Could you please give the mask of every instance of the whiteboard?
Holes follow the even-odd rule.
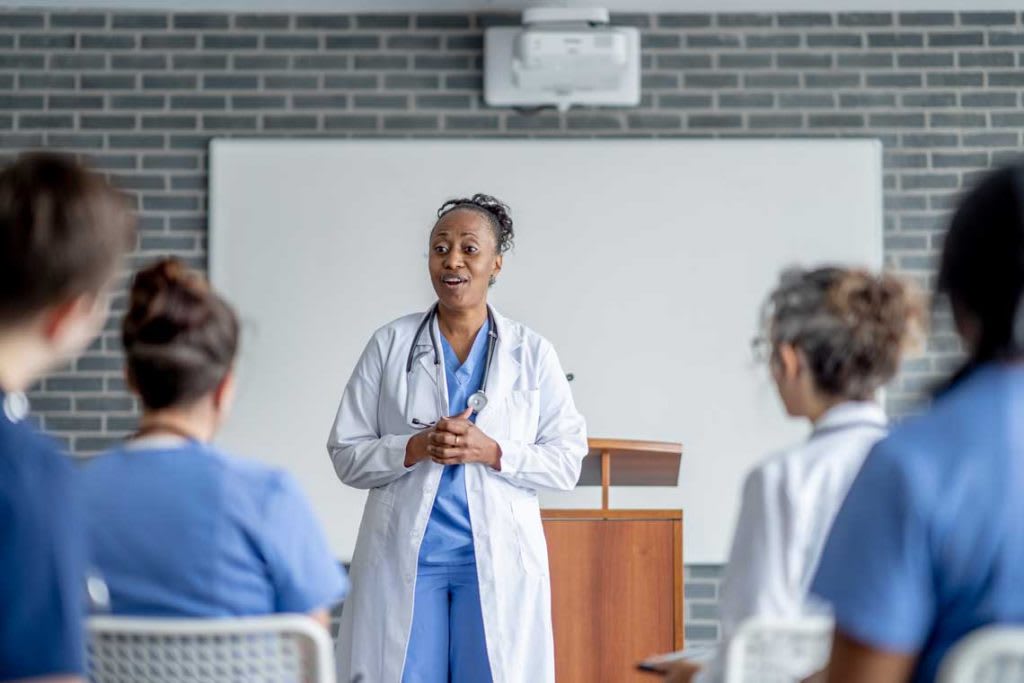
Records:
[[[306,489],[339,557],[350,559],[366,494],[343,486],[336,478],[324,447],[341,393],[360,352],[374,330],[400,315],[425,309],[434,298],[427,273],[427,239],[437,207],[448,198],[486,191],[511,205],[518,237],[491,298],[497,309],[548,337],[557,349],[591,436],[680,441],[685,450],[678,487],[612,489],[611,505],[622,508],[684,508],[685,561],[717,563],[726,559],[744,473],[767,454],[804,437],[807,426],[785,417],[765,368],[754,365],[750,351],[763,299],[784,266],[825,262],[882,266],[881,146],[872,140],[231,140],[212,142],[210,182],[210,265],[213,284],[239,308],[244,330],[237,406],[219,439],[226,449],[289,469]],[[599,490],[587,487],[568,493],[543,493],[547,507],[598,507]]]

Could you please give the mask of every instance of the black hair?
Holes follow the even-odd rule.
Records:
[[[988,173],[976,187],[964,196],[956,209],[944,241],[937,281],[937,292],[947,298],[959,323],[969,320],[977,329],[977,337],[973,339],[969,358],[946,386],[952,386],[978,366],[989,361],[1012,358],[1024,354],[1024,312],[1022,305],[1024,282],[1024,162],[1016,163]]]
[[[469,198],[460,198],[448,200],[438,209],[437,214],[438,221],[450,212],[460,209],[472,210],[484,215],[490,222],[496,241],[498,253],[503,254],[510,250],[514,245],[514,233],[510,207],[492,195],[478,193]]]

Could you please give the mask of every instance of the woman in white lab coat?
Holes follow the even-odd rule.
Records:
[[[361,675],[363,683],[483,683],[541,683],[555,681],[547,552],[537,498],[538,489],[573,489],[587,448],[584,420],[576,410],[566,377],[550,343],[520,323],[504,318],[487,305],[488,290],[496,280],[514,232],[507,207],[492,197],[480,195],[443,204],[429,236],[429,275],[438,300],[428,312],[408,315],[386,325],[373,334],[346,386],[327,447],[338,476],[345,485],[369,490],[351,566],[352,591],[344,606],[338,644],[339,681],[346,683]]]
[[[875,399],[876,391],[896,373],[903,350],[916,338],[925,315],[919,299],[908,285],[895,277],[839,268],[787,271],[767,300],[764,316],[765,334],[756,340],[755,350],[768,361],[780,397],[789,416],[806,418],[814,427],[806,442],[770,456],[749,474],[744,486],[740,513],[720,597],[722,640],[715,656],[703,670],[691,661],[677,664],[666,679],[676,682],[724,680],[726,650],[740,623],[753,617],[791,618],[824,611],[822,606],[807,603],[808,591],[829,530],[848,489],[872,445],[887,433],[886,415]]]

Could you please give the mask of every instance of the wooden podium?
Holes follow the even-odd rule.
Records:
[[[579,486],[602,486],[602,508],[597,510],[543,509],[542,516],[549,551],[557,683],[599,683],[650,682],[651,677],[635,671],[635,663],[651,655],[683,648],[683,611],[682,510],[612,510],[607,505],[610,485],[647,486],[675,486],[678,482],[682,444],[624,440],[590,439]]]

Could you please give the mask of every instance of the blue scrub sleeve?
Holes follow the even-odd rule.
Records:
[[[6,482],[13,488],[0,487],[0,573],[0,681],[60,674],[78,674],[84,672],[83,622],[84,616],[85,545],[81,505],[73,487],[73,466],[57,453],[32,453],[39,461],[25,481]]]
[[[832,604],[838,629],[851,638],[883,651],[910,653],[918,651],[927,638],[935,611],[928,518],[934,502],[928,494],[929,474],[909,471],[898,447],[888,439],[875,446],[853,484],[832,528],[810,591]]]
[[[343,600],[348,591],[349,583],[346,573],[330,550],[322,528],[297,482],[287,473],[277,472],[271,482],[266,508],[263,542],[263,548],[275,590],[275,608],[276,612],[305,613],[329,607]]]

